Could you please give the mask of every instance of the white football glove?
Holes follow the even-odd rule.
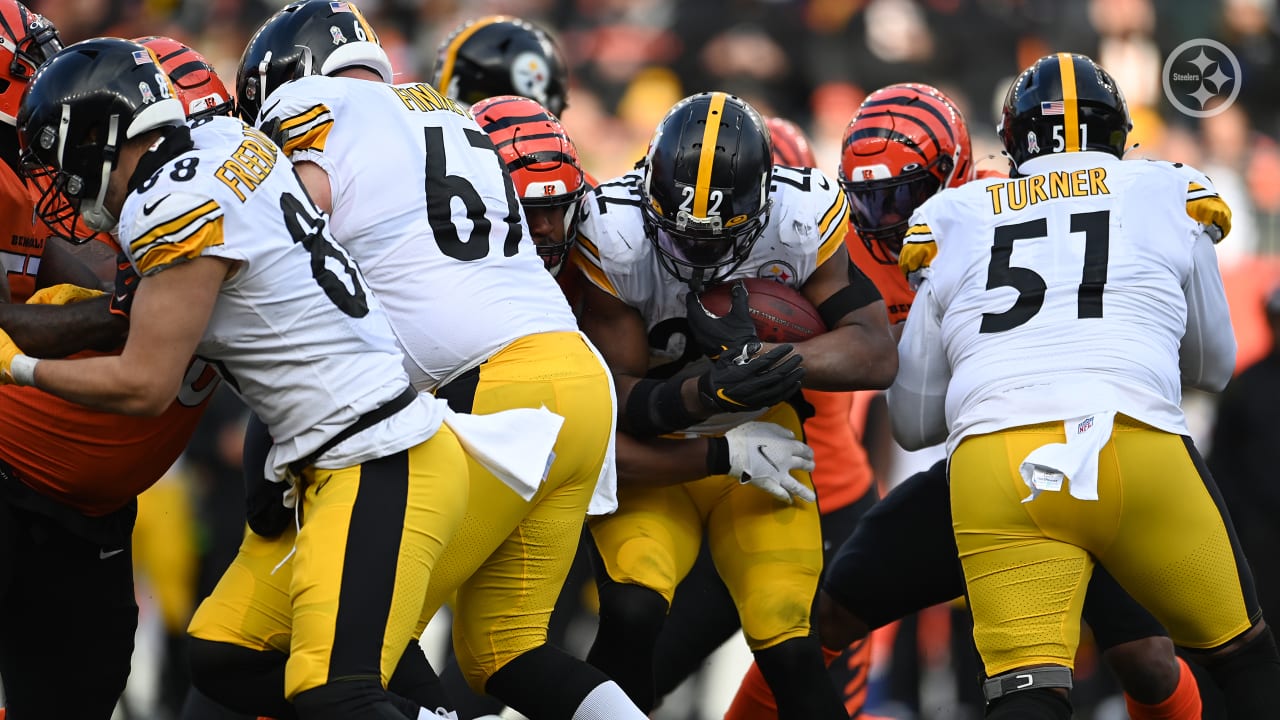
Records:
[[[781,502],[793,504],[793,497],[813,503],[816,498],[815,492],[791,476],[790,470],[812,471],[814,467],[814,451],[805,443],[796,439],[792,431],[770,422],[747,422],[725,433],[729,451],[730,474],[739,478],[742,483],[749,483],[768,493]]]

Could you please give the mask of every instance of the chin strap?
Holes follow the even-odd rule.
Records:
[[[120,118],[119,114],[112,114],[109,119],[107,138],[103,148],[103,157],[101,165],[101,173],[97,195],[91,202],[82,202],[81,214],[87,227],[96,231],[108,231],[118,223],[116,217],[105,208],[105,198],[108,189],[110,176],[118,158],[118,145]],[[69,109],[69,105],[64,105],[64,120]]]

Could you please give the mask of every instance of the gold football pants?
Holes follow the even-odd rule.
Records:
[[[616,582],[636,584],[659,593],[670,603],[677,585],[687,575],[698,554],[705,529],[715,566],[735,602],[748,645],[753,651],[769,648],[786,640],[808,634],[811,608],[822,566],[822,543],[818,505],[797,500],[792,506],[781,504],[768,494],[729,475],[718,475],[666,487],[619,487],[619,510],[611,515],[589,519],[589,527],[609,577]],[[781,403],[759,420],[777,423],[803,438],[800,420],[792,406]],[[809,487],[813,487],[809,472],[797,471],[792,475]]]
[[[566,419],[557,440],[548,478],[530,501],[526,502],[473,459],[465,458],[470,481],[470,500],[457,533],[432,568],[411,632],[417,637],[440,606],[456,594],[454,640],[459,663],[472,687],[481,692],[490,676],[509,661],[545,642],[547,623],[575,553],[585,514],[605,459],[607,444],[613,433],[613,396],[606,368],[577,333],[546,333],[527,337],[513,343],[480,366],[478,377],[466,399],[475,415],[515,408],[544,406]],[[268,541],[249,533],[228,573],[192,623],[191,635],[257,649],[289,650],[288,565],[271,572],[288,551],[289,540]],[[234,593],[221,586],[233,582],[240,586]]]
[[[284,691],[287,698],[341,678],[378,675],[384,687],[414,632],[432,569],[460,524],[467,504],[466,457],[453,432],[443,425],[433,437],[408,450],[341,470],[310,468],[304,472],[300,530],[269,540],[248,533],[234,562],[196,612],[188,631],[194,636],[260,650],[271,649],[289,653]]]
[[[1214,485],[1190,441],[1117,414],[1112,437],[1099,454],[1097,502],[1071,497],[1066,484],[1060,492],[1042,492],[1033,502],[1021,503],[1031,492],[1019,475],[1019,465],[1030,452],[1044,445],[1066,441],[1061,422],[1027,426],[964,439],[950,459],[950,475],[953,524],[974,618],[974,638],[989,676],[1041,663],[1073,667],[1084,593],[1095,561],[1100,562],[1138,602],[1159,619],[1177,645],[1200,649],[1217,647],[1248,629],[1260,615],[1248,571]]]

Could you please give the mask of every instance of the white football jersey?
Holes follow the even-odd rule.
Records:
[[[686,299],[690,288],[663,268],[653,243],[647,238],[641,211],[643,172],[634,171],[597,187],[586,199],[574,260],[593,284],[638,310],[644,319],[651,350],[650,373],[660,377],[701,374],[709,362],[687,338]],[[771,278],[798,290],[821,264],[827,261],[843,244],[848,224],[848,204],[841,189],[818,169],[775,166],[770,197],[773,203],[766,227],[746,258],[726,280],[757,277]],[[718,414],[687,430],[691,434],[719,434],[764,412],[756,412]]]
[[[363,415],[395,398],[410,385],[389,322],[354,263],[329,234],[326,217],[313,205],[287,160],[263,134],[234,118],[218,117],[192,123],[193,148],[166,162],[127,197],[121,213],[119,243],[143,278],[201,255],[235,260],[235,272],[225,280],[196,354],[210,362],[269,428],[275,444],[268,462],[281,479],[289,463],[304,458]],[[444,403],[424,394],[407,409],[330,449],[315,465],[328,468],[347,467],[416,445],[433,434],[444,416]]]
[[[939,403],[945,385],[944,426],[950,451],[967,435],[1112,411],[1120,412],[1167,432],[1188,433],[1180,405],[1182,381],[1211,386],[1226,382],[1234,361],[1234,342],[1207,220],[1215,219],[1228,228],[1228,212],[1206,177],[1184,166],[1158,162],[1121,160],[1107,153],[1081,152],[1042,157],[1023,164],[1018,178],[980,180],[937,194],[919,208],[912,219],[907,241],[936,243],[936,251],[900,341],[900,374],[889,394],[897,432],[923,442],[931,432],[918,426],[928,416],[926,396]]]
[[[350,78],[310,76],[283,85],[265,100],[259,125],[278,122],[282,146],[292,161],[313,161],[328,174],[333,196],[332,225],[334,238],[354,257],[388,313],[406,357],[406,366],[417,389],[429,390],[474,367],[517,338],[542,332],[577,331],[576,321],[563,295],[537,256],[518,197],[491,140],[465,109],[424,84],[391,85]]]

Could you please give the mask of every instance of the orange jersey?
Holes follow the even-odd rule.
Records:
[[[201,360],[192,361],[177,400],[159,417],[128,417],[89,409],[31,387],[0,385],[0,461],[11,466],[21,481],[38,492],[90,516],[106,515],[124,506],[163,475],[184,450],[218,381],[213,369]],[[31,223],[38,193],[21,181],[5,163],[0,163],[0,221],[7,225],[0,229],[0,254],[8,274],[12,302],[22,303],[32,294],[45,240],[51,233],[46,225]]]
[[[905,321],[915,296],[897,262],[890,264],[877,261],[852,227],[846,243],[852,261],[868,276],[878,289],[885,302],[890,324],[895,324]]]
[[[9,282],[11,302],[22,303],[35,291],[35,282],[46,238],[51,234],[47,226],[37,220],[33,223],[33,210],[38,193],[33,186],[29,186],[4,162],[0,162],[0,258]]]
[[[857,392],[827,392],[803,390],[804,397],[815,408],[815,415],[804,422],[805,439],[815,453],[815,467],[811,475],[819,499],[820,509],[824,514],[849,505],[861,498],[872,484],[874,478],[860,435],[850,420]]]
[[[159,417],[130,417],[95,411],[32,388],[12,385],[0,386],[0,451],[0,460],[12,467],[21,481],[41,494],[93,517],[118,510],[155,482],[170,468],[185,448],[218,382],[212,366],[193,358],[177,400]]]
[[[871,391],[830,393],[805,390],[805,398],[815,407],[816,415],[805,423],[806,442],[814,449],[816,468],[811,475],[824,513],[849,505],[862,497],[875,480],[862,441],[867,399],[875,393]],[[875,261],[851,225],[845,241],[850,255],[850,261],[865,273],[877,287],[885,301],[891,324],[904,320],[914,296],[897,265],[888,265]]]

